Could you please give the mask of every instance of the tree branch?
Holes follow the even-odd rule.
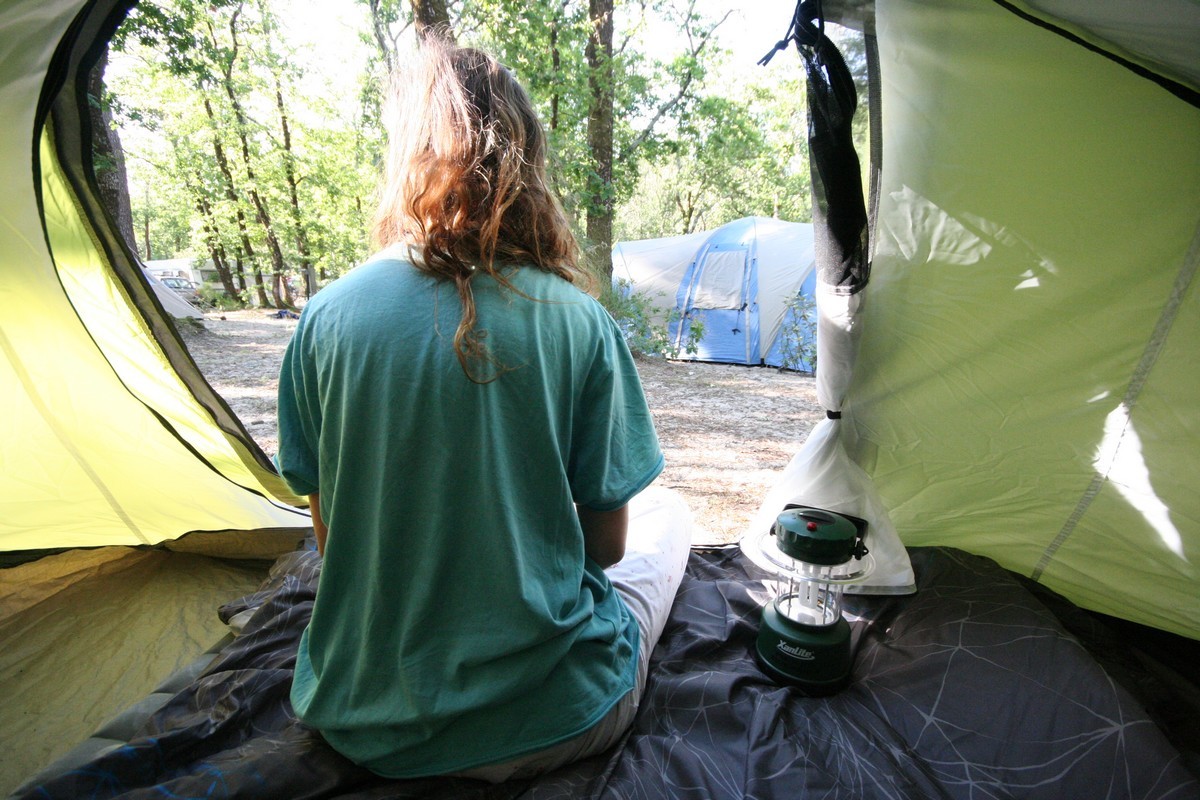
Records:
[[[630,26],[629,32],[621,43],[620,46],[614,49],[614,54],[619,56],[623,54],[638,28],[644,23],[645,19],[648,0],[640,0],[639,4],[640,14],[639,24]],[[565,9],[566,2],[562,3]]]
[[[618,157],[618,162],[625,163],[632,159],[640,148],[651,135],[657,123],[686,97],[695,76],[694,71],[690,66],[684,75],[678,92],[671,98],[659,106],[651,120],[632,142]],[[724,16],[702,35],[698,44],[694,44],[690,23],[690,13],[693,3],[689,7],[689,23],[684,27],[689,41],[689,55],[693,60],[700,55],[716,30],[728,19],[733,11],[727,11]]]

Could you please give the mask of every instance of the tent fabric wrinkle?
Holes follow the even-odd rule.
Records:
[[[916,585],[908,555],[868,474],[850,459],[840,440],[842,423],[837,418],[818,421],[799,453],[790,461],[773,488],[769,491],[740,541],[741,547],[751,561],[761,567],[769,564],[763,550],[775,520],[784,509],[793,504],[815,507],[867,520],[871,524],[864,540],[876,563],[875,572],[865,583],[847,588],[850,593],[871,594],[908,594],[916,590]]]
[[[123,709],[138,705],[156,685],[228,633],[212,604],[218,597],[235,597],[253,590],[262,581],[270,562],[240,562],[144,548],[112,547],[93,550],[74,549],[0,571],[0,673],[5,676],[6,698],[0,710],[0,730],[4,731],[4,752],[0,759],[0,796],[7,796],[19,782],[71,749]]]

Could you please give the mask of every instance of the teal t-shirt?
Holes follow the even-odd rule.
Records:
[[[452,347],[462,308],[454,286],[420,272],[395,249],[371,260],[324,289],[306,306],[284,359],[279,388],[279,467],[294,492],[318,492],[329,533],[312,621],[301,639],[291,697],[297,714],[346,756],[381,775],[399,777],[439,774],[510,759],[563,741],[593,726],[634,684],[639,630],[601,568],[587,558],[574,503],[598,510],[619,509],[658,475],[664,462],[632,359],[613,320],[595,300],[558,277],[530,268],[512,269],[513,292],[483,274],[472,279],[479,326],[502,372],[491,384],[468,381]]]

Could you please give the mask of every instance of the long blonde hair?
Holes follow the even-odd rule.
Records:
[[[412,245],[415,265],[425,272],[454,282],[462,305],[462,317],[454,337],[454,349],[467,377],[476,382],[492,381],[500,372],[492,369],[490,378],[479,377],[496,365],[484,341],[486,332],[477,331],[475,304],[471,288],[471,276],[482,271],[512,290],[502,268],[507,264],[528,264],[574,283],[580,282],[579,249],[562,209],[550,187],[546,172],[546,137],[530,99],[509,70],[481,50],[459,47],[435,37],[428,37],[411,66],[396,73],[386,110],[390,139],[373,236],[379,248],[402,242]]]

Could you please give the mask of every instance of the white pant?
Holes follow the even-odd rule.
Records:
[[[682,577],[690,547],[692,520],[689,508],[679,493],[653,485],[632,499],[629,505],[629,524],[625,555],[620,562],[605,571],[639,626],[640,642],[636,684],[597,724],[578,736],[543,750],[508,761],[467,770],[455,775],[497,783],[513,778],[528,778],[606,750],[618,741],[632,722],[646,684],[650,655],[660,637]]]

